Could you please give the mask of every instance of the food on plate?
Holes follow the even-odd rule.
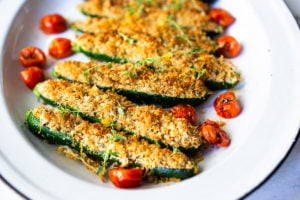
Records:
[[[227,58],[232,58],[238,56],[240,53],[242,48],[239,42],[233,37],[229,35],[223,35],[218,38],[217,42],[219,46],[218,53],[226,57]]]
[[[29,88],[34,88],[33,93],[44,102],[57,108],[35,107],[26,113],[26,124],[33,133],[51,143],[62,145],[56,149],[68,157],[80,161],[103,180],[107,171],[110,180],[116,187],[123,188],[139,187],[145,179],[157,178],[161,180],[186,179],[198,173],[198,163],[202,158],[202,154],[211,145],[226,147],[230,145],[230,138],[217,122],[207,120],[196,126],[196,111],[194,107],[202,103],[216,90],[232,88],[240,82],[240,75],[233,63],[226,59],[238,56],[241,51],[241,45],[231,35],[218,36],[236,20],[228,11],[218,8],[210,9],[208,4],[214,0],[194,1],[165,0],[150,1],[136,0],[88,0],[77,6],[83,14],[88,16],[85,21],[76,21],[71,24],[72,29],[79,32],[74,41],[64,38],[55,38],[48,47],[48,55],[58,59],[65,58],[79,51],[90,58],[89,62],[70,60],[56,63],[52,73],[53,77],[59,80],[44,80],[43,71],[37,67],[45,66],[46,58],[42,51],[34,47],[25,48],[20,53],[20,61],[27,69],[21,72],[22,79]],[[218,115],[224,118],[232,118],[239,115],[241,108],[233,92],[225,92],[214,101],[214,107]],[[67,29],[67,21],[60,14],[51,14],[43,17],[40,21],[40,28],[45,34],[60,33]]]
[[[24,83],[28,88],[33,89],[36,85],[36,84],[45,80],[44,74],[43,70],[38,67],[32,66],[33,67],[28,67],[20,72],[20,74],[21,78]]]
[[[71,44],[71,40],[70,40],[66,38],[56,38],[52,40],[49,46],[48,51],[49,55],[57,59],[65,58],[68,57],[73,54],[72,46]]]
[[[90,62],[88,63],[76,61],[65,61],[57,64],[54,68],[53,73],[54,77],[96,85],[100,88],[113,90],[119,94],[126,96],[130,100],[140,103],[145,103],[156,104],[166,106],[171,106],[179,104],[185,104],[198,105],[207,99],[211,93],[206,87],[202,81],[195,76],[188,75],[178,71],[167,71],[158,73],[154,69],[147,66],[134,63],[119,64],[117,63],[104,63]]]
[[[199,151],[202,149],[206,148],[206,144],[196,126],[191,125],[187,119],[183,118],[177,118],[171,113],[160,107],[152,105],[137,105],[122,96],[110,91],[104,91],[99,89],[95,86],[74,82],[59,80],[48,80],[37,85],[33,93],[49,104],[57,106],[63,109],[68,110],[72,113],[81,115],[84,118],[94,122],[99,122],[107,126],[114,126],[118,130],[122,130],[128,133],[133,133],[154,143],[173,148],[178,148],[184,152],[191,153]]]
[[[167,1],[163,0],[153,1],[112,1],[94,0],[79,4],[78,8],[83,14],[92,17],[105,17],[114,19],[121,20],[129,16],[136,19],[141,19],[147,21],[153,21],[160,22],[166,20],[167,17],[172,16],[177,24],[180,26],[195,28],[203,30],[211,34],[218,34],[223,32],[222,27],[210,20],[210,19],[207,13],[208,11],[208,5],[202,2],[197,0],[189,1],[180,1],[175,0]]]
[[[40,28],[44,33],[49,34],[54,34],[61,33],[67,30],[67,23],[64,17],[59,14],[50,14],[43,16],[40,20]]]
[[[236,19],[227,11],[223,9],[219,8],[212,8],[209,12],[209,16],[211,20],[222,26],[226,28],[227,27],[234,23]]]
[[[196,121],[196,113],[195,108],[190,105],[184,105],[180,104],[171,108],[170,111],[176,118],[184,118],[188,120],[192,125],[195,125]]]
[[[225,131],[222,129],[220,127],[216,122],[209,120],[207,120],[199,126],[199,130],[200,130],[203,136],[206,140],[209,143],[217,145],[221,147],[227,147],[230,143],[230,139]]]
[[[239,115],[242,110],[242,109],[237,100],[234,92],[225,92],[218,96],[214,102],[214,107],[218,115],[224,118],[233,118]]]
[[[133,168],[129,169],[119,168],[114,168],[109,171],[109,178],[112,183],[117,187],[122,188],[133,188],[138,186],[142,184],[141,183],[143,178],[143,172],[141,168]]]
[[[30,67],[35,66],[43,68],[45,66],[46,62],[46,57],[43,51],[40,49],[36,47],[30,46],[31,47],[27,47],[23,48],[20,52],[20,56],[19,59],[21,63],[24,67]]]
[[[71,24],[72,29],[81,32],[96,34],[100,33],[105,34],[105,33],[109,34],[113,31],[117,33],[121,38],[131,44],[137,43],[141,34],[146,35],[145,39],[152,40],[156,40],[162,44],[160,45],[170,48],[183,49],[189,47],[200,49],[203,51],[211,52],[215,52],[218,46],[217,46],[216,42],[209,37],[206,32],[200,29],[184,27],[180,26],[176,23],[172,17],[168,17],[160,22],[159,23],[155,17],[152,21],[147,20],[147,21],[141,19],[137,20],[131,17],[120,20],[113,19],[107,18],[87,18],[85,22],[77,21]]]
[[[62,113],[58,110],[53,109],[40,106],[28,111],[26,115],[26,124],[31,131],[36,135],[52,143],[69,146],[71,148],[76,150],[80,155],[84,156],[84,154],[90,158],[101,161],[101,165],[98,167],[97,174],[99,175],[104,173],[107,167],[111,164],[122,167],[137,166],[145,170],[145,175],[184,179],[193,176],[198,171],[198,167],[192,159],[181,153],[175,153],[166,148],[162,148],[155,144],[151,144],[146,140],[139,138],[135,135],[129,135],[123,132],[117,131],[115,129],[105,127],[99,123],[92,123],[85,121],[78,115],[73,115],[69,113]]]
[[[205,53],[198,49],[192,49],[190,48],[181,50],[171,49],[162,46],[160,42],[147,37],[146,35],[138,35],[138,38],[132,37],[136,42],[131,44],[125,40],[117,33],[115,32],[108,34],[100,33],[96,35],[90,34],[86,34],[79,36],[73,44],[73,49],[78,52],[81,52],[90,57],[104,61],[111,62],[122,63],[131,62],[139,64],[145,64],[155,68],[158,71],[179,71],[187,74],[192,74],[196,75],[197,79],[202,79],[207,85],[212,90],[232,88],[240,81],[240,76],[231,62],[221,57],[217,58],[213,55]]]

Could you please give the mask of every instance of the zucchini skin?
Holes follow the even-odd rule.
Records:
[[[105,91],[106,90],[112,90],[120,95],[124,96],[129,100],[139,104],[151,104],[160,105],[164,107],[171,107],[180,104],[188,104],[194,106],[198,106],[209,98],[210,94],[208,94],[202,98],[182,98],[166,96],[154,94],[151,94],[143,92],[135,91],[124,89],[118,89],[110,87],[102,87],[98,85],[97,86],[98,88]],[[52,74],[52,75],[57,78],[69,81],[74,81],[59,75],[54,70]]]
[[[117,57],[111,57],[105,54],[97,53],[90,52],[85,50],[81,47],[76,44],[73,43],[72,46],[72,50],[76,52],[80,52],[84,54],[89,57],[102,61],[108,62],[125,63],[127,62],[126,59],[122,59]]]
[[[212,80],[205,80],[204,82],[205,86],[209,88],[209,89],[214,91],[218,90],[229,89],[234,87],[240,82],[238,81],[237,81],[233,83],[225,82],[226,81],[220,82]]]
[[[47,127],[45,126],[40,127],[40,122],[33,114],[31,110],[26,113],[26,117],[25,121],[27,126],[31,132],[32,132],[37,136],[50,142],[54,144],[65,145],[69,146],[69,147],[74,149],[79,152],[80,152],[80,142],[76,140],[68,135],[60,132],[52,131]],[[155,167],[151,169],[150,168],[151,173],[156,176],[160,177],[164,177],[184,179],[188,178],[195,175],[195,170],[193,169],[175,169],[167,168]],[[83,146],[83,152],[94,159],[103,160],[104,156],[104,152],[97,151],[95,150],[91,151],[88,146]],[[112,163],[120,163],[117,159],[113,159],[111,158],[108,160]]]
[[[199,105],[205,101],[210,95],[207,96],[202,99],[196,98],[187,98],[184,100],[180,100],[179,98],[173,97],[166,97],[162,96],[158,97],[159,95],[155,95],[157,96],[157,98],[153,95],[140,92],[136,92],[127,90],[119,89],[114,90],[119,94],[123,95],[129,98],[130,100],[135,101],[138,103],[147,103],[147,104],[151,103],[161,105],[165,107],[170,107],[179,104],[189,104],[193,106],[195,106]],[[89,57],[102,61],[108,62],[123,63],[127,63],[129,59],[114,58],[109,56],[105,54],[97,53],[90,52],[85,50],[79,46],[75,44],[73,44],[73,50],[77,52],[80,52],[84,54]],[[204,80],[204,83],[206,87],[213,91],[233,88],[235,86],[239,83],[239,81],[232,83],[224,81],[221,82],[210,79],[208,80]],[[67,80],[66,78],[58,76],[55,76],[55,77]],[[110,88],[105,88],[98,86],[101,89],[112,89]],[[171,102],[169,103],[169,105],[167,101]],[[52,73],[55,74],[55,72]]]
[[[80,152],[80,142],[79,142],[73,138],[66,134],[60,132],[52,131],[47,127],[45,126],[40,126],[40,121],[35,117],[31,111],[28,111],[26,114],[25,122],[30,131],[40,138],[45,139],[49,142],[53,144],[65,145],[70,147],[74,149],[79,152]],[[104,156],[104,152],[90,150],[88,146],[83,146],[83,152],[95,159],[99,159],[101,160]],[[114,159],[112,159],[109,161],[118,163],[118,161]]]
[[[89,121],[93,123],[101,123],[101,119],[97,118],[81,112],[69,106],[65,105],[60,105],[53,101],[41,95],[38,91],[39,84],[43,84],[42,83],[38,83],[33,90],[33,92],[37,97],[41,99],[46,103],[53,106],[58,106],[69,109],[69,110],[74,111],[78,111],[77,113],[84,119]],[[206,150],[208,146],[206,143],[203,143],[203,144],[198,147],[200,148],[187,148],[179,147],[179,150],[184,153],[188,155],[193,155],[200,151],[200,152]],[[152,140],[151,138],[141,136],[139,137],[146,140],[150,143],[153,144],[157,144],[164,148],[166,147],[170,149],[173,149],[173,147],[165,144],[159,141]],[[130,135],[136,134],[134,133],[125,129],[122,129],[118,131],[123,131]]]

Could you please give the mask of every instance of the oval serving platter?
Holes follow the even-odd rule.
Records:
[[[35,199],[81,199],[102,198],[117,199],[122,198],[129,199],[163,199],[182,199],[188,197],[195,197],[205,199],[235,199],[241,197],[249,192],[258,185],[271,173],[284,157],[295,140],[299,126],[300,113],[299,96],[300,87],[297,81],[299,70],[300,35],[295,22],[288,10],[282,1],[266,0],[249,0],[233,1],[219,0],[212,6],[225,8],[238,19],[227,33],[237,38],[243,44],[243,51],[241,55],[233,60],[241,72],[243,79],[236,89],[238,97],[243,106],[243,113],[238,117],[226,122],[225,130],[229,133],[232,140],[230,147],[211,151],[205,155],[205,160],[199,163],[201,172],[196,176],[181,182],[155,185],[149,184],[137,189],[121,190],[114,187],[109,183],[103,183],[92,173],[87,170],[80,163],[67,159],[63,156],[53,151],[53,147],[45,144],[31,134],[24,125],[24,117],[27,110],[40,103],[24,85],[19,77],[19,72],[23,69],[18,60],[20,49],[27,46],[38,46],[46,52],[50,41],[55,37],[61,36],[73,39],[76,35],[71,31],[56,35],[45,35],[39,30],[38,23],[43,14],[60,13],[70,21],[84,17],[75,9],[80,0],[65,1],[55,0],[30,0],[0,1],[1,20],[0,45],[1,50],[0,65],[1,94],[0,99],[0,122],[1,126],[0,141],[0,172],[13,186],[26,196]],[[218,119],[212,107],[214,95],[204,104],[197,108],[199,114],[205,111],[205,118]],[[69,59],[88,60],[84,56],[76,54]],[[48,58],[48,66],[56,62]],[[51,68],[47,69],[49,78]]]

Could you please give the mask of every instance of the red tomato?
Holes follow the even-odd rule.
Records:
[[[232,92],[226,92],[218,96],[214,102],[214,107],[218,115],[224,118],[233,118],[239,115],[242,109],[237,101],[234,93]]]
[[[50,44],[48,51],[49,55],[50,55],[55,58],[58,59],[67,57],[73,54],[71,42],[72,41],[66,38],[55,38],[55,40],[54,38]]]
[[[196,113],[195,108],[189,105],[184,105],[180,104],[171,108],[170,111],[176,118],[184,118],[188,120],[192,125],[194,125],[196,121]]]
[[[33,66],[34,67],[29,67],[20,72],[20,74],[21,78],[25,84],[28,88],[33,89],[38,82],[41,82],[45,80],[44,75],[44,74],[43,70],[37,67]]]
[[[42,50],[36,47],[25,47],[27,48],[23,48],[20,52],[20,56],[19,59],[21,63],[24,67],[36,66],[40,67],[44,67],[46,63],[46,57]]]
[[[203,137],[204,137],[207,142],[223,147],[229,146],[230,142],[230,140],[226,132],[220,128],[218,124],[216,122],[209,120],[208,120],[204,122],[199,128]]]
[[[242,49],[240,44],[234,37],[227,35],[222,35],[224,36],[219,37],[217,41],[219,47],[218,52],[220,54],[228,58],[232,58],[238,56]]]
[[[219,8],[212,8],[209,12],[209,16],[211,20],[224,27],[227,27],[237,20],[227,11],[223,9]]]
[[[67,23],[66,21],[61,15],[57,14],[49,14],[51,15],[47,15],[41,18],[40,23],[40,28],[44,33],[48,34],[52,34],[64,32],[66,29],[67,31]]]
[[[109,172],[109,178],[112,183],[117,187],[122,188],[131,188],[139,186],[141,184],[143,177],[143,172],[141,168],[126,169],[122,168],[114,168],[116,169],[111,169]]]

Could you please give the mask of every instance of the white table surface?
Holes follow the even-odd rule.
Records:
[[[300,200],[300,141],[299,136],[296,142],[286,158],[276,170],[271,174],[267,180],[266,180],[253,191],[244,198],[246,200]],[[21,200],[25,199],[12,189],[4,182],[0,178],[0,200]],[[285,0],[295,17],[300,27],[300,0]],[[299,54],[300,57],[300,51]]]

